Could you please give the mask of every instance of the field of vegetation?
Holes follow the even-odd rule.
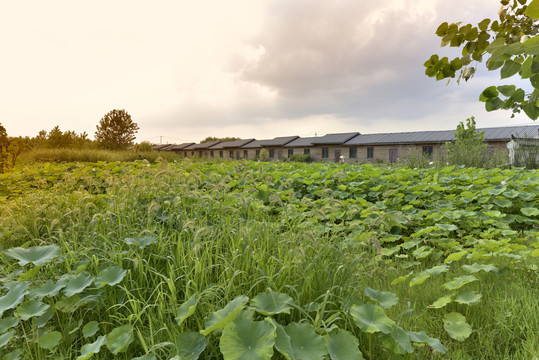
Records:
[[[333,359],[536,359],[539,352],[539,172],[531,169],[474,169],[454,167],[419,169],[365,165],[238,162],[211,163],[133,161],[28,165],[0,175],[0,359]]]

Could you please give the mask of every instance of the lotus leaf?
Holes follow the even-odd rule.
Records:
[[[530,207],[520,208],[521,213],[529,217],[538,216],[539,214],[539,209]]]
[[[419,332],[414,332],[408,331],[408,334],[412,342],[422,343],[426,343],[427,344],[433,349],[438,352],[444,355],[447,351],[447,349],[438,339],[430,337],[423,331]]]
[[[195,332],[185,332],[176,337],[175,345],[179,354],[177,358],[180,360],[196,360],[205,349],[207,345],[207,340],[204,336],[199,333]]]
[[[466,318],[462,314],[455,312],[444,315],[444,328],[452,338],[458,341],[462,341],[469,337],[472,331],[472,329],[470,325],[466,323]]]
[[[155,236],[141,236],[143,237],[125,238],[123,241],[130,245],[135,245],[142,249],[147,246],[152,244],[157,243],[158,238]]]
[[[25,321],[33,317],[37,317],[43,315],[50,307],[50,305],[41,302],[36,300],[31,300],[23,302],[17,309],[17,312],[21,319]]]
[[[412,343],[411,343],[409,334],[405,330],[400,327],[398,327],[392,331],[388,334],[380,334],[379,337],[380,341],[384,344],[384,346],[392,351],[397,354],[411,353],[415,352]]]
[[[453,299],[452,299],[454,295],[447,295],[449,296],[445,296],[441,297],[435,301],[432,305],[429,305],[430,308],[442,308],[453,301]]]
[[[79,360],[86,360],[91,358],[95,353],[99,353],[101,347],[106,341],[106,336],[99,336],[95,342],[89,344],[85,344],[81,349],[81,355],[76,359]]]
[[[42,300],[45,296],[56,296],[59,292],[62,289],[66,286],[67,282],[67,278],[62,278],[55,282],[49,279],[39,288],[29,290],[29,296],[38,300]]]
[[[98,288],[103,287],[106,285],[113,286],[121,282],[126,274],[128,272],[119,266],[112,266],[105,269],[99,272],[99,273],[95,280],[95,284]]]
[[[152,354],[147,354],[134,358],[130,359],[132,360],[157,360],[156,356]]]
[[[468,290],[458,295],[454,300],[456,302],[463,304],[469,304],[478,302],[481,299],[482,295],[473,290]]]
[[[386,315],[382,307],[378,305],[369,304],[359,305],[353,304],[350,310],[350,313],[356,324],[363,332],[370,333],[381,332],[389,335],[396,323]]]
[[[0,321],[0,334],[4,333],[5,331],[18,325],[19,323],[19,319],[14,317],[8,317],[1,320]]]
[[[45,326],[55,313],[53,308],[51,307],[41,315],[33,319],[33,326],[36,328],[41,328]]]
[[[122,325],[124,326],[117,327],[110,332],[107,336],[106,343],[107,348],[115,355],[122,352],[125,352],[134,339],[131,325]]]
[[[394,293],[375,290],[367,286],[364,290],[364,294],[373,300],[377,301],[384,309],[390,308],[391,307],[398,303],[399,299]]]
[[[327,345],[328,350],[331,360],[342,360],[353,359],[362,360],[363,356],[359,348],[359,342],[357,338],[351,333],[345,330],[341,330],[337,331],[333,331],[326,335],[325,338]]]
[[[177,309],[177,312],[175,320],[178,325],[180,326],[183,322],[186,319],[190,316],[195,312],[197,303],[197,299],[195,295],[193,295]]]
[[[323,337],[317,334],[312,327],[307,324],[291,323],[285,327],[277,328],[277,336],[275,340],[275,346],[279,352],[289,360],[311,360],[322,359],[327,353],[327,346]]]
[[[90,321],[83,327],[82,332],[84,337],[87,338],[92,336],[96,334],[99,329],[99,325],[97,321]]]
[[[26,248],[18,247],[8,249],[4,252],[6,255],[19,261],[19,266],[24,266],[29,263],[39,266],[43,265],[53,260],[60,255],[60,248],[56,245],[50,245],[48,246],[39,246]]]
[[[259,293],[255,298],[251,300],[250,307],[259,313],[263,315],[270,316],[278,314],[283,313],[289,314],[291,308],[290,304],[293,304],[293,299],[289,295],[278,292],[271,291],[269,292]]]
[[[256,322],[244,319],[238,319],[228,324],[224,329],[220,339],[220,348],[225,360],[254,359],[270,359],[273,355],[273,347],[275,343],[276,331],[276,327],[269,321],[260,321]]]
[[[443,285],[446,289],[450,290],[454,290],[459,288],[467,284],[478,280],[475,276],[471,275],[463,275],[465,276],[458,277],[448,282],[447,282]]]
[[[228,303],[223,309],[213,312],[209,314],[209,320],[205,324],[205,329],[200,331],[202,335],[206,336],[216,329],[220,329],[225,327],[229,323],[235,319],[239,313],[239,312],[243,310],[245,305],[249,299],[246,295],[242,295],[237,297]]]
[[[94,278],[88,274],[84,272],[80,273],[80,274],[69,280],[64,289],[63,292],[66,297],[70,297],[76,294],[80,293],[86,288],[92,284],[94,280]]]
[[[62,338],[62,334],[61,333],[57,331],[52,331],[54,332],[49,332],[44,334],[39,337],[39,347],[44,349],[48,349],[49,350],[55,348],[59,343]]]
[[[0,318],[4,311],[14,308],[20,304],[23,300],[27,292],[27,283],[16,283],[12,286],[11,286],[7,294],[1,297],[0,298]]]

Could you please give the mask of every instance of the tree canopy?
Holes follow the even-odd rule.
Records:
[[[115,109],[106,114],[100,121],[95,134],[95,138],[101,148],[113,150],[121,150],[126,149],[133,144],[137,130],[139,129],[138,125],[132,121],[131,116],[124,110],[119,110]]]
[[[449,24],[445,22],[440,25],[436,31],[437,35],[442,38],[441,47],[448,46],[462,48],[462,56],[450,60],[446,57],[441,58],[436,54],[424,63],[427,76],[434,77],[438,80],[455,78],[457,71],[461,70],[456,82],[462,79],[466,81],[472,78],[479,64],[484,62],[487,69],[491,71],[500,69],[501,80],[517,75],[524,80],[529,80],[532,90],[527,91],[514,85],[490,86],[481,93],[479,100],[485,103],[486,110],[491,111],[503,109],[512,111],[512,117],[523,110],[529,118],[536,120],[539,116],[539,38],[538,34],[539,30],[539,0],[534,0],[528,5],[528,0],[501,0],[502,6],[498,14],[499,20],[485,19],[476,25],[456,23]]]
[[[210,136],[199,142],[202,143],[213,141],[220,141],[222,142],[239,140],[241,139],[237,137],[223,137],[221,138],[217,137],[212,137]]]

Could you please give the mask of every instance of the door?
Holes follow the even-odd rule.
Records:
[[[392,163],[396,163],[398,158],[398,149],[389,149],[389,162]]]
[[[341,154],[341,150],[335,150],[335,156],[334,160],[335,162],[339,162],[341,159],[340,160]]]

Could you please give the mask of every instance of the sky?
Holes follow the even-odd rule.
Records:
[[[479,127],[536,124],[523,115],[510,119],[510,112],[498,111],[487,113],[477,98],[487,86],[515,83],[515,78],[499,80],[499,72],[488,72],[481,63],[474,79],[465,83],[437,81],[424,75],[423,63],[434,53],[456,57],[461,53],[455,48],[440,48],[440,39],[433,33],[443,21],[475,24],[483,19],[496,17],[500,4],[498,0],[305,0],[160,0],[152,1],[96,0],[91,2],[54,0],[0,1],[0,122],[11,136],[36,136],[40,130],[50,131],[56,124],[64,131],[86,132],[92,139],[100,119],[112,109],[125,109],[139,127],[136,142],[170,143],[197,142],[209,136],[265,139],[281,136],[298,135],[304,137],[340,132],[372,133],[454,129],[460,121],[474,115]]]

